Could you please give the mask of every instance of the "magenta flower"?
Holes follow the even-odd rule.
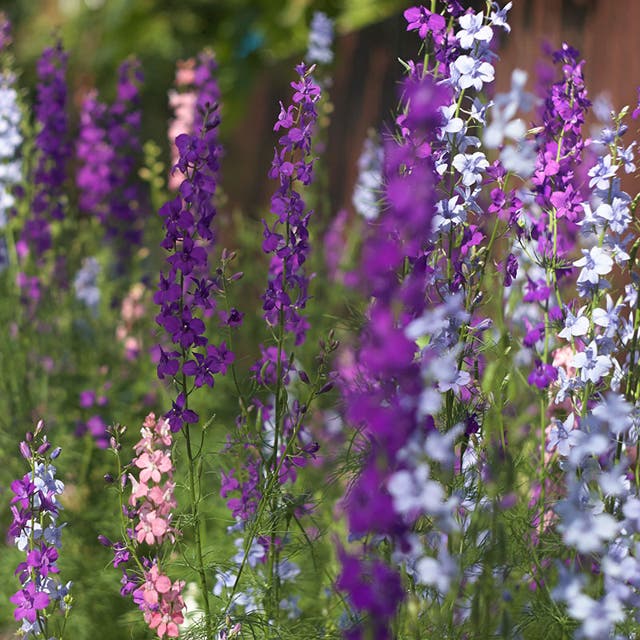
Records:
[[[25,587],[10,597],[10,601],[17,606],[14,612],[14,618],[18,621],[25,619],[32,624],[36,621],[38,610],[46,609],[50,601],[49,595],[40,591],[36,591],[36,587],[33,582],[29,582]]]

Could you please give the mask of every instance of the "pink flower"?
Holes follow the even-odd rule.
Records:
[[[136,538],[139,543],[145,542],[150,545],[156,543],[160,544],[163,538],[169,529],[169,524],[165,519],[158,515],[155,510],[147,511],[143,509],[140,513],[140,519],[135,529],[137,533]]]
[[[151,479],[154,483],[159,483],[161,479],[161,474],[172,470],[172,465],[169,452],[157,450],[151,453],[145,452],[135,460],[135,465],[141,469],[140,477],[140,481],[146,483]]]
[[[155,629],[159,637],[178,637],[179,633],[178,625],[183,623],[184,617],[182,612],[185,606],[181,593],[185,583],[181,581],[172,582],[168,577],[160,572],[159,567],[155,563],[149,571],[145,573],[145,584],[141,587],[142,593],[142,601],[139,607],[143,610],[145,621],[151,629]]]

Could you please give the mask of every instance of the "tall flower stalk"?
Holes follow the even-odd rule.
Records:
[[[220,151],[216,129],[219,123],[215,93],[211,88],[211,72],[213,58],[204,55],[195,71],[195,76],[202,81],[202,96],[197,100],[198,110],[194,120],[196,124],[193,132],[179,134],[175,141],[180,156],[173,170],[183,176],[178,195],[160,208],[165,234],[161,245],[169,254],[166,260],[169,272],[161,274],[159,287],[153,299],[161,308],[155,320],[167,333],[173,346],[166,352],[161,345],[157,372],[160,379],[170,377],[178,394],[165,417],[172,431],[184,433],[189,469],[189,486],[196,551],[196,564],[204,606],[207,639],[212,637],[209,586],[204,559],[203,525],[200,514],[202,463],[198,460],[202,454],[202,441],[197,451],[192,440],[192,428],[201,418],[189,405],[190,397],[195,390],[204,386],[214,387],[214,374],[225,374],[234,357],[223,341],[218,347],[208,341],[203,316],[215,310],[214,292],[218,284],[209,275],[208,263],[215,236],[212,225],[216,212],[214,201]]]
[[[228,596],[227,610],[241,602],[246,606],[263,608],[268,618],[277,622],[283,608],[290,607],[290,615],[297,616],[295,600],[281,598],[282,585],[295,578],[301,569],[284,556],[287,525],[282,522],[285,509],[280,487],[297,477],[296,469],[315,455],[318,446],[309,439],[304,425],[306,413],[316,397],[326,389],[327,355],[335,346],[333,339],[323,348],[317,378],[312,381],[303,370],[299,372],[300,379],[308,388],[300,400],[293,395],[292,378],[298,375],[294,350],[304,342],[309,325],[303,314],[309,297],[309,277],[305,265],[310,251],[308,226],[312,212],[307,209],[300,188],[308,186],[313,178],[312,138],[317,120],[317,106],[321,92],[312,75],[314,69],[301,64],[296,67],[299,79],[291,84],[293,91],[292,104],[286,107],[282,104],[274,130],[280,132],[279,147],[275,150],[269,177],[277,181],[278,186],[271,200],[272,221],[263,220],[263,250],[270,258],[267,288],[262,297],[263,316],[275,343],[261,348],[262,356],[252,368],[253,377],[259,388],[269,394],[266,401],[255,397],[239,419],[240,433],[248,435],[248,442],[230,441],[230,448],[244,451],[245,462],[243,470],[232,468],[223,478],[221,493],[224,497],[239,490],[241,495],[226,502],[244,535],[239,541],[241,551],[236,558],[237,570],[228,574],[219,574],[216,590]],[[246,568],[255,569],[263,564],[264,594],[240,591],[240,581]],[[267,532],[262,529],[264,521],[270,521]],[[294,517],[305,512],[301,504]],[[247,479],[239,481],[234,473]]]
[[[63,525],[58,524],[61,507],[58,497],[63,493],[64,485],[56,476],[56,468],[53,463],[61,453],[61,448],[53,448],[46,435],[44,424],[40,421],[33,432],[28,432],[24,441],[20,443],[20,454],[29,463],[30,470],[22,479],[12,482],[11,489],[14,495],[11,501],[11,510],[13,517],[8,533],[11,540],[25,555],[25,561],[17,565],[16,574],[20,581],[20,588],[9,600],[15,605],[14,616],[16,621],[21,623],[20,633],[23,637],[46,640],[62,640],[73,600],[70,594],[71,583],[62,583],[59,576],[58,561]]]
[[[110,445],[118,460],[118,473],[115,485],[119,492],[121,517],[121,540],[113,542],[103,535],[99,537],[101,544],[111,548],[114,554],[113,566],[122,570],[121,596],[131,596],[142,612],[146,623],[161,638],[174,638],[179,636],[179,625],[184,622],[184,602],[182,595],[185,582],[181,580],[171,581],[165,572],[162,545],[168,541],[174,544],[180,533],[173,524],[173,512],[177,505],[174,496],[173,463],[171,453],[173,440],[169,425],[163,418],[158,420],[152,412],[145,418],[141,432],[141,438],[134,448],[136,455],[128,465],[123,466],[120,459],[121,441],[125,431],[122,427],[113,427]],[[124,495],[126,487],[130,487],[130,494],[128,498]]]

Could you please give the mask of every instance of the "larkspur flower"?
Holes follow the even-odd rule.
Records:
[[[22,586],[9,600],[15,605],[14,614],[15,620],[31,626],[33,637],[41,637],[42,630],[56,617],[56,611],[48,609],[51,602],[57,602],[61,613],[66,617],[71,607],[70,582],[65,586],[60,582],[58,563],[62,526],[57,525],[61,508],[58,496],[64,492],[64,485],[56,476],[56,468],[51,464],[60,454],[60,448],[52,449],[45,433],[44,424],[40,422],[33,433],[29,432],[20,447],[22,455],[30,464],[32,470],[19,481],[15,481],[10,485],[14,495],[11,501],[14,518],[9,530],[9,537],[26,556],[25,561],[19,564],[15,572]]]

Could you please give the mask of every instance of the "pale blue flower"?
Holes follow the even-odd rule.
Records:
[[[619,314],[622,308],[622,306],[613,302],[611,296],[607,294],[606,299],[606,309],[598,308],[594,309],[592,315],[594,323],[599,326],[605,328],[604,336],[609,337],[613,337],[617,330],[619,323]]]
[[[477,122],[482,125],[486,125],[486,115],[488,108],[494,103],[485,103],[481,101],[478,97],[474,97],[469,113],[469,117]]]
[[[613,261],[609,255],[601,248],[595,246],[590,249],[582,249],[583,257],[573,263],[574,266],[582,268],[577,282],[589,282],[596,285],[600,282],[600,276],[605,275],[611,272],[613,265]]]
[[[237,575],[230,571],[221,571],[216,573],[216,580],[215,584],[213,588],[213,594],[220,597],[224,589],[231,589],[235,583]]]
[[[606,190],[610,187],[611,180],[615,175],[618,169],[618,166],[612,164],[612,158],[610,154],[607,154],[606,156],[598,158],[597,164],[589,170],[588,175],[592,178],[589,182],[589,188],[595,187],[600,190]]]
[[[625,172],[628,174],[635,172],[636,168],[634,161],[634,155],[633,148],[637,141],[633,141],[627,148],[618,147],[617,151],[619,160],[622,160]]]
[[[458,576],[458,565],[449,554],[445,545],[440,546],[437,558],[429,557],[424,557],[417,561],[415,565],[415,578],[418,583],[435,587],[441,594],[445,594],[449,591],[451,583]]]
[[[463,119],[459,117],[456,114],[458,106],[454,103],[449,106],[444,106],[440,108],[441,113],[442,113],[445,123],[440,130],[440,134],[443,138],[445,134],[457,134],[466,129]]]
[[[569,456],[571,443],[570,434],[574,431],[575,417],[573,413],[570,413],[564,422],[554,418],[550,431],[546,448],[547,452],[557,451],[560,456],[565,457]]]
[[[308,63],[315,63],[328,64],[332,62],[333,58],[333,53],[332,48],[334,33],[334,22],[325,13],[317,11],[313,14],[310,29],[307,53],[305,58]]]
[[[558,503],[557,509],[563,519],[559,527],[562,533],[563,539],[566,544],[582,553],[593,553],[601,550],[604,542],[612,538],[617,533],[619,526],[615,518],[606,512],[596,513],[589,507],[579,507],[570,500],[565,500]]]
[[[471,49],[476,42],[490,42],[494,33],[489,25],[483,25],[484,19],[483,13],[476,14],[470,13],[465,14],[459,18],[459,22],[461,29],[455,34],[462,49]]]
[[[582,307],[578,311],[575,317],[567,307],[565,310],[566,315],[564,328],[558,334],[559,337],[570,341],[574,337],[585,335],[589,329],[589,320],[583,314],[586,307]]]
[[[471,56],[465,55],[458,57],[455,62],[451,64],[451,82],[462,91],[472,87],[478,91],[482,90],[484,84],[493,82],[495,75],[494,67],[488,62],[472,58]]]
[[[293,581],[299,575],[301,570],[299,566],[295,563],[287,559],[283,559],[278,561],[276,567],[276,573],[281,581]]]
[[[466,220],[466,212],[464,206],[459,201],[459,196],[456,195],[451,198],[442,200],[436,203],[436,214],[433,219],[432,226],[434,231],[447,232],[450,228],[455,227]]]
[[[352,200],[353,205],[357,213],[369,221],[378,217],[380,209],[380,204],[382,189],[382,177],[383,149],[370,137],[365,140],[362,152],[358,161],[358,176],[354,190]]]
[[[444,489],[440,483],[430,478],[430,468],[426,463],[422,463],[412,470],[401,470],[392,474],[387,483],[387,488],[392,497],[395,510],[404,516],[409,517],[419,514],[439,514],[443,507],[445,496]]]
[[[583,637],[595,640],[602,640],[610,637],[616,623],[621,622],[626,616],[621,602],[612,594],[607,594],[602,600],[595,600],[583,593],[567,603],[569,615],[583,622],[579,630]]]
[[[625,400],[624,396],[617,393],[609,392],[601,402],[594,408],[592,412],[594,416],[603,422],[609,425],[610,431],[618,437],[629,429],[632,425],[632,414],[633,406]]]
[[[583,382],[590,381],[595,384],[608,372],[612,365],[611,358],[607,355],[598,355],[598,348],[594,340],[582,351],[573,356],[572,364],[575,368],[580,370],[580,377]]]
[[[460,153],[455,156],[452,162],[453,167],[462,175],[462,185],[469,187],[482,181],[482,172],[488,168],[489,164],[483,152],[476,152],[471,154],[466,154]]]
[[[628,200],[618,197],[614,197],[611,203],[603,203],[599,205],[595,213],[600,218],[608,223],[611,230],[621,235],[627,228],[631,221],[631,218],[628,206]]]
[[[100,273],[100,266],[98,262],[95,258],[91,257],[83,259],[82,267],[77,273],[74,280],[74,287],[77,299],[82,302],[93,311],[97,310],[100,300],[100,290],[98,286],[98,277]]]
[[[490,16],[490,21],[493,26],[503,28],[505,32],[510,32],[511,28],[507,21],[507,13],[512,7],[512,2],[510,1],[501,8],[500,7],[499,3],[494,1],[492,4],[492,12]]]

